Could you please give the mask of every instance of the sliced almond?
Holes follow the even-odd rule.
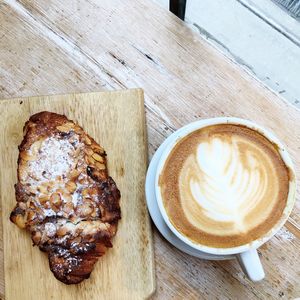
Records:
[[[102,154],[104,153],[104,149],[100,146],[96,144],[93,144],[91,147],[94,151],[99,153]]]
[[[70,193],[66,192],[65,192],[61,194],[62,196],[62,200],[63,198],[64,202],[68,202],[72,201],[72,195]]]
[[[88,156],[90,156],[94,153],[92,149],[90,148],[85,148],[84,151]]]
[[[89,163],[89,157],[91,157],[86,155],[84,158],[85,161],[88,165]]]
[[[38,231],[37,231],[32,235],[32,239],[33,241],[36,245],[39,244],[39,243],[41,239],[41,233]]]
[[[45,209],[50,209],[51,207],[50,201],[48,201],[44,203],[43,206]]]
[[[63,211],[68,215],[73,211],[74,207],[72,202],[69,202],[65,204],[63,208]]]
[[[74,128],[74,124],[71,122],[67,122],[69,123],[66,123],[62,125],[56,127],[56,129],[57,129],[62,132],[67,133],[73,129]]]
[[[80,153],[81,149],[79,146],[74,152],[73,155],[74,157],[78,157]]]
[[[97,169],[101,170],[105,170],[106,169],[105,164],[100,163],[96,163],[96,165]]]
[[[77,187],[76,183],[72,181],[68,181],[66,184],[66,188],[70,193],[74,193]]]
[[[63,125],[59,125],[61,126],[58,126],[55,128],[61,132],[68,133],[70,130],[71,129]]]
[[[60,188],[58,189],[56,189],[56,193],[58,193],[63,194],[64,192],[64,190]]]
[[[91,145],[91,141],[89,137],[85,136],[84,141],[86,145]]]
[[[81,243],[82,239],[79,235],[78,237],[74,238],[72,242],[73,243],[79,243],[77,244]]]
[[[89,190],[89,194],[92,196],[98,195],[98,191],[97,188],[90,188]]]
[[[47,188],[48,192],[53,191],[55,188],[57,184],[58,183],[52,180],[50,181],[48,181],[47,186]]]
[[[76,210],[78,214],[82,217],[87,217],[91,215],[94,209],[93,205],[91,201],[85,201],[84,203],[78,206],[77,206]]]
[[[59,228],[56,232],[58,236],[65,236],[68,231],[68,229],[64,226],[63,226]]]
[[[103,157],[96,153],[93,153],[92,156],[93,159],[101,163],[104,161],[103,158]]]
[[[59,208],[62,202],[61,197],[59,193],[53,193],[50,197],[50,201],[52,205],[58,208],[58,206]]]
[[[39,201],[41,205],[43,205],[49,200],[49,196],[47,195],[43,195],[39,197]]]
[[[63,125],[70,128],[72,128],[76,127],[74,123],[72,122],[68,122]]]
[[[85,160],[88,165],[93,165],[91,166],[95,165],[96,161],[94,160],[92,156],[87,156],[86,155]]]
[[[43,141],[41,140],[39,140],[35,142],[31,145],[30,150],[31,150],[33,154],[37,154],[41,147]]]
[[[25,229],[25,221],[23,216],[21,215],[17,215],[15,219],[15,222],[18,227],[23,229],[24,227]]]
[[[73,170],[69,173],[68,178],[69,178],[74,181],[79,177],[80,173],[80,171],[76,169]]]
[[[38,187],[38,191],[44,194],[45,194],[49,191],[47,191],[47,187],[41,185],[41,186]]]
[[[68,138],[68,141],[72,144],[78,141],[77,136],[76,135],[72,135],[72,136]]]
[[[20,152],[20,156],[22,160],[23,159],[25,161],[32,161],[38,158],[37,157],[36,155],[31,155],[27,152]]]
[[[86,189],[83,189],[81,193],[83,195],[81,196],[85,196],[84,197],[89,195],[89,188],[84,188]]]
[[[23,202],[19,202],[18,204],[19,206],[22,210],[26,210],[26,203]]]
[[[85,177],[80,178],[78,181],[80,184],[85,184],[86,180]]]
[[[61,175],[57,175],[59,176],[56,176],[56,181],[61,181],[62,180],[62,176]]]

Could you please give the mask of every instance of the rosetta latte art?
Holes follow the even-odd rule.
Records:
[[[230,144],[217,138],[213,138],[209,143],[207,142],[199,144],[196,156],[198,171],[200,176],[190,178],[189,186],[194,199],[203,209],[204,214],[208,217],[216,221],[227,222],[233,222],[238,230],[245,230],[244,222],[244,218],[256,205],[264,196],[266,190],[267,182],[266,170],[265,166],[256,159],[254,154],[248,150],[244,155],[242,160],[237,142],[233,141]]]
[[[194,151],[187,158],[180,172],[180,186],[181,202],[183,210],[186,216],[194,226],[206,232],[219,235],[238,234],[247,232],[265,218],[270,212],[275,201],[269,196],[273,192],[277,193],[275,185],[270,183],[270,175],[275,172],[270,159],[264,152],[263,149],[248,143],[240,137],[222,138],[217,136],[209,138],[198,144]],[[256,210],[263,210],[259,214],[252,216],[250,220],[246,219],[248,215]],[[264,203],[266,198],[271,198],[268,200],[269,204],[262,207],[260,203]]]

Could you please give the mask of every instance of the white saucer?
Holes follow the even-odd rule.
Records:
[[[174,246],[180,250],[190,255],[200,258],[208,260],[224,260],[233,259],[236,257],[232,255],[216,255],[210,254],[197,250],[186,244],[174,235],[168,227],[164,221],[159,209],[156,198],[155,193],[155,178],[157,166],[160,158],[166,146],[171,142],[179,136],[175,137],[173,133],[165,140],[157,150],[154,155],[149,165],[146,177],[145,187],[146,199],[149,212],[153,221],[157,228],[164,237],[167,240]]]

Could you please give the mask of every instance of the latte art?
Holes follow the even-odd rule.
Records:
[[[187,137],[174,148],[167,161],[161,176],[161,187],[163,202],[170,220],[179,231],[195,242],[216,247],[241,245],[255,239],[255,237],[263,231],[267,231],[281,215],[286,202],[288,190],[288,174],[287,169],[273,144],[257,132],[242,126],[224,124],[212,126],[198,130]]]
[[[203,214],[208,218],[217,222],[232,222],[233,226],[230,231],[245,232],[248,228],[245,218],[250,211],[262,200],[267,192],[267,188],[268,178],[267,174],[268,166],[264,165],[271,162],[267,161],[267,157],[263,160],[260,158],[264,163],[260,163],[256,157],[257,153],[251,152],[250,148],[243,154],[240,153],[238,140],[223,141],[219,138],[214,138],[210,141],[199,144],[194,154],[195,160],[192,165],[184,164],[181,172],[181,176],[185,177],[185,172],[189,172],[189,182],[182,182],[181,187],[189,189],[193,199],[183,198],[182,203],[185,210],[184,201],[196,201],[203,210]],[[197,226],[201,226],[199,220]]]

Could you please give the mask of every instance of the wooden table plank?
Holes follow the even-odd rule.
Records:
[[[162,141],[177,128],[189,122],[202,118],[217,116],[236,116],[250,119],[272,130],[286,143],[295,162],[298,178],[300,178],[300,158],[298,154],[300,149],[300,112],[271,92],[212,47],[193,33],[177,18],[149,1],[128,0],[76,1],[43,0],[37,1],[19,1],[7,0],[1,3],[0,18],[0,79],[0,98],[44,94],[91,91],[118,88],[141,87],[145,90],[145,99],[150,158]],[[192,299],[206,298],[239,299],[294,298],[300,295],[299,274],[300,261],[298,256],[300,246],[300,205],[298,192],[296,206],[286,227],[260,250],[267,276],[265,280],[257,284],[251,283],[244,277],[235,261],[223,262],[210,262],[197,259],[182,253],[171,246],[154,230],[157,278],[157,292],[154,299],[165,299],[185,297]],[[39,74],[34,74],[32,68],[38,70]]]

